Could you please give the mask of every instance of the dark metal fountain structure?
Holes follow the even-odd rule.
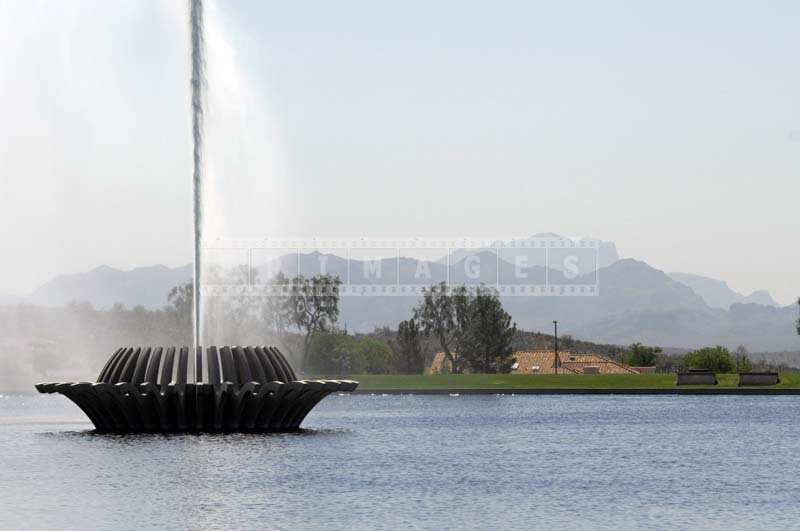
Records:
[[[80,407],[93,423],[99,433],[238,431],[297,431],[306,416],[318,402],[331,393],[353,391],[359,384],[349,380],[298,380],[289,363],[277,348],[267,346],[197,348],[191,357],[191,348],[120,348],[111,356],[95,382],[57,383],[40,383],[35,386],[41,393],[62,393]]]
[[[41,393],[62,393],[80,407],[90,419],[98,432],[117,432],[284,431],[296,431],[310,410],[329,393],[354,391],[358,383],[346,380],[298,380],[290,365],[276,347],[259,346],[255,347],[163,348],[120,348],[111,356],[95,382],[57,383],[40,383],[35,386]],[[194,264],[194,336],[197,343],[202,336],[201,268],[203,153],[203,90],[205,83],[203,0],[190,0],[192,127],[193,136]]]

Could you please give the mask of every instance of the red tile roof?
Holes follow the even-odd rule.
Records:
[[[623,364],[596,354],[578,354],[567,352],[559,352],[559,361],[558,374],[573,374],[597,373],[602,374],[639,374],[636,370]],[[514,353],[517,363],[511,374],[556,374],[554,351],[519,351]],[[440,373],[445,360],[444,352],[438,352],[435,356],[430,368],[425,372],[432,373]]]

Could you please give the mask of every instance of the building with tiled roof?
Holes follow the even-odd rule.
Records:
[[[516,360],[511,370],[511,374],[638,374],[640,372],[628,366],[597,354],[580,354],[568,352],[558,352],[558,363],[556,363],[556,356],[554,351],[519,351],[514,353]],[[444,352],[437,352],[427,372],[433,374],[441,373],[445,360]]]

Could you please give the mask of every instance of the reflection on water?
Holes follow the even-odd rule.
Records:
[[[85,437],[123,442],[131,442],[144,443],[150,440],[173,439],[197,439],[202,438],[219,439],[222,444],[239,441],[245,441],[249,438],[263,439],[271,437],[276,438],[322,436],[329,436],[333,437],[351,432],[352,430],[341,428],[330,428],[324,429],[304,428],[296,432],[282,433],[196,433],[185,434],[171,433],[158,434],[152,433],[120,434],[98,433],[91,429],[76,431],[65,430],[61,431],[46,431],[36,434],[36,436],[65,438],[74,437]],[[8,425],[39,425],[64,424],[57,421],[50,421],[40,422],[35,419],[25,419],[19,422],[9,422]],[[0,427],[4,424],[0,419]]]
[[[329,396],[310,414],[303,432],[288,434],[95,435],[74,405],[58,396],[4,396],[0,403],[0,528],[89,526],[218,528],[229,527],[311,528],[498,527],[528,528],[709,527],[728,528],[793,527],[800,521],[798,468],[800,464],[800,403],[796,397],[564,396]]]

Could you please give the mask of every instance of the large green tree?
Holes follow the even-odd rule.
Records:
[[[193,326],[194,296],[193,282],[190,282],[171,288],[167,296],[168,304],[164,309],[170,323],[177,335],[180,339],[178,344],[192,344],[194,325]]]
[[[393,352],[390,346],[386,343],[368,336],[356,336],[353,343],[351,356],[352,362],[352,371],[356,373],[373,374],[387,374],[393,371]]]
[[[745,372],[749,372],[753,370],[752,363],[749,358],[749,353],[747,349],[741,344],[736,350],[734,354],[735,358],[736,367],[736,371],[740,373]]]
[[[307,372],[320,375],[373,374],[386,374],[392,372],[393,354],[392,350],[386,342],[362,335],[353,336],[338,330],[314,333],[310,346],[305,366]]]
[[[292,324],[293,314],[289,311],[290,305],[288,302],[288,293],[284,294],[282,290],[290,291],[291,281],[282,272],[278,272],[275,276],[270,279],[265,287],[267,291],[262,298],[259,310],[261,320],[271,335],[276,341],[280,341],[284,335],[286,331]]]
[[[439,283],[424,291],[422,300],[414,312],[414,316],[425,336],[433,336],[438,342],[444,354],[447,368],[454,373],[460,373],[467,365],[471,371],[491,373],[498,372],[508,372],[514,361],[512,355],[512,341],[516,331],[516,325],[512,324],[510,315],[504,310],[496,291],[481,286],[471,295],[464,286],[448,289],[445,283]]]
[[[628,354],[626,360],[629,365],[635,367],[649,367],[654,366],[659,355],[663,350],[659,347],[652,347],[643,345],[639,342],[630,345]]]
[[[301,276],[293,277],[289,294],[286,299],[287,309],[286,315],[288,315],[291,322],[304,336],[303,349],[303,363],[307,356],[312,337],[315,333],[331,330],[337,321],[339,314],[339,288],[341,284],[340,278],[329,275],[317,275],[311,278]]]
[[[719,346],[707,347],[696,350],[686,355],[684,359],[684,364],[687,368],[698,369],[705,369],[720,373],[730,373],[735,371],[737,363],[727,348]]]
[[[414,312],[414,318],[418,321],[423,332],[427,336],[433,336],[438,342],[443,352],[451,372],[458,373],[461,369],[456,348],[462,328],[466,307],[465,299],[466,295],[462,292],[451,295],[445,281],[423,291],[423,298],[419,305]]]
[[[338,330],[315,333],[310,342],[309,349],[305,359],[304,370],[309,373],[320,375],[338,375],[350,373],[353,369],[350,360],[351,350],[350,337]]]
[[[398,372],[409,374],[419,374],[425,371],[425,360],[421,340],[422,332],[416,319],[412,317],[411,319],[399,323],[396,341],[397,366]]]
[[[191,324],[194,303],[193,282],[190,282],[171,288],[167,295],[167,299],[169,303],[168,311],[172,312],[175,317],[179,322]]]
[[[509,372],[514,361],[513,354],[512,341],[516,331],[516,325],[512,324],[511,317],[504,309],[497,293],[489,288],[481,287],[476,290],[476,294],[468,299],[462,331],[459,340],[460,355],[472,372],[489,373],[502,373]]]

